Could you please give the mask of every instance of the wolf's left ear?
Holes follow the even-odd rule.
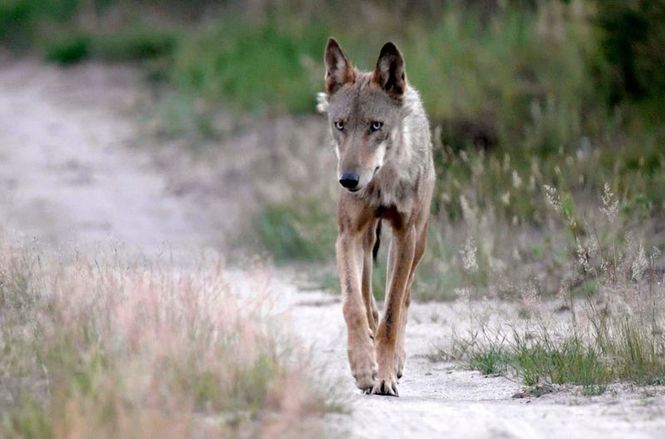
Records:
[[[373,76],[372,81],[378,85],[391,96],[397,98],[402,96],[406,90],[406,86],[405,65],[404,60],[398,48],[392,42],[388,42],[382,47]]]

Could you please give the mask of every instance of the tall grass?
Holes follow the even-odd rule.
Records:
[[[195,34],[186,40],[175,56],[173,71],[173,83],[183,91],[226,103],[242,110],[262,110],[269,109],[300,113],[314,111],[314,91],[318,85],[320,74],[318,66],[321,55],[321,42],[328,36],[325,27],[316,25],[298,26],[281,25],[271,22],[250,27],[245,23],[229,19],[221,21],[201,35]]]
[[[457,340],[451,356],[467,360],[471,366],[488,373],[517,373],[529,385],[573,383],[584,386],[588,393],[596,393],[615,381],[626,380],[641,384],[662,383],[665,376],[665,310],[663,299],[665,295],[665,275],[662,269],[662,245],[648,245],[642,229],[632,230],[624,225],[619,214],[623,207],[608,184],[599,196],[602,200],[598,209],[582,212],[576,209],[571,198],[552,188],[546,188],[547,203],[565,224],[566,260],[567,269],[559,281],[559,291],[555,296],[549,295],[533,282],[519,286],[522,320],[513,321],[502,327],[490,327],[484,319],[478,319],[468,326],[472,329]],[[557,316],[552,310],[555,305],[564,313]],[[582,293],[580,287],[590,284],[591,288]],[[476,309],[474,316],[484,315]],[[473,307],[482,307],[482,303],[476,303]]]
[[[187,272],[143,267],[121,262],[116,256],[94,260],[78,257],[73,263],[62,263],[33,251],[4,245],[0,254],[0,396],[0,435],[4,437],[108,437],[277,436],[288,433],[316,434],[316,416],[325,410],[325,401],[301,366],[307,359],[267,315],[269,303],[257,294],[245,298],[232,294],[217,263]]]

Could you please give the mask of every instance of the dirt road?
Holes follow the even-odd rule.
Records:
[[[210,217],[210,208],[169,191],[169,176],[155,165],[149,149],[141,148],[133,108],[140,89],[140,77],[131,68],[90,64],[64,70],[31,61],[0,63],[0,230],[54,246],[93,251],[98,248],[119,247],[149,255],[170,252],[180,256],[175,263],[206,248],[220,248],[223,236]],[[444,343],[451,327],[464,328],[464,305],[416,304],[411,309],[406,343],[409,355],[405,375],[400,384],[400,398],[365,396],[355,390],[346,361],[344,326],[338,299],[321,292],[299,292],[285,270],[271,269],[271,291],[295,333],[311,350],[315,367],[320,368],[322,381],[333,387],[334,395],[350,409],[350,414],[332,414],[325,420],[331,435],[343,437],[569,438],[661,438],[665,427],[665,399],[661,388],[647,395],[644,390],[625,388],[590,399],[565,390],[536,398],[512,399],[522,389],[519,383],[503,377],[484,377],[452,363],[434,363],[426,358],[436,344]],[[511,313],[511,309],[497,303],[497,312]],[[245,276],[240,269],[232,275],[241,282]]]

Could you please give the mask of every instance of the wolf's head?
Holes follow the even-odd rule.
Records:
[[[319,110],[327,111],[338,158],[338,176],[340,184],[349,191],[355,192],[367,186],[389,157],[391,150],[399,133],[403,97],[407,87],[404,60],[397,47],[391,42],[386,43],[381,50],[374,72],[361,72],[355,69],[335,39],[330,38],[325,49],[325,62],[326,66],[325,81],[326,94],[320,97]]]

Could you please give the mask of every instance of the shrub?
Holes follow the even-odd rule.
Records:
[[[601,49],[606,61],[610,65],[611,101],[616,102],[623,97],[644,98],[662,98],[665,94],[665,73],[662,66],[665,62],[665,32],[662,25],[665,20],[665,0],[595,0],[597,10],[596,23],[601,33]]]

